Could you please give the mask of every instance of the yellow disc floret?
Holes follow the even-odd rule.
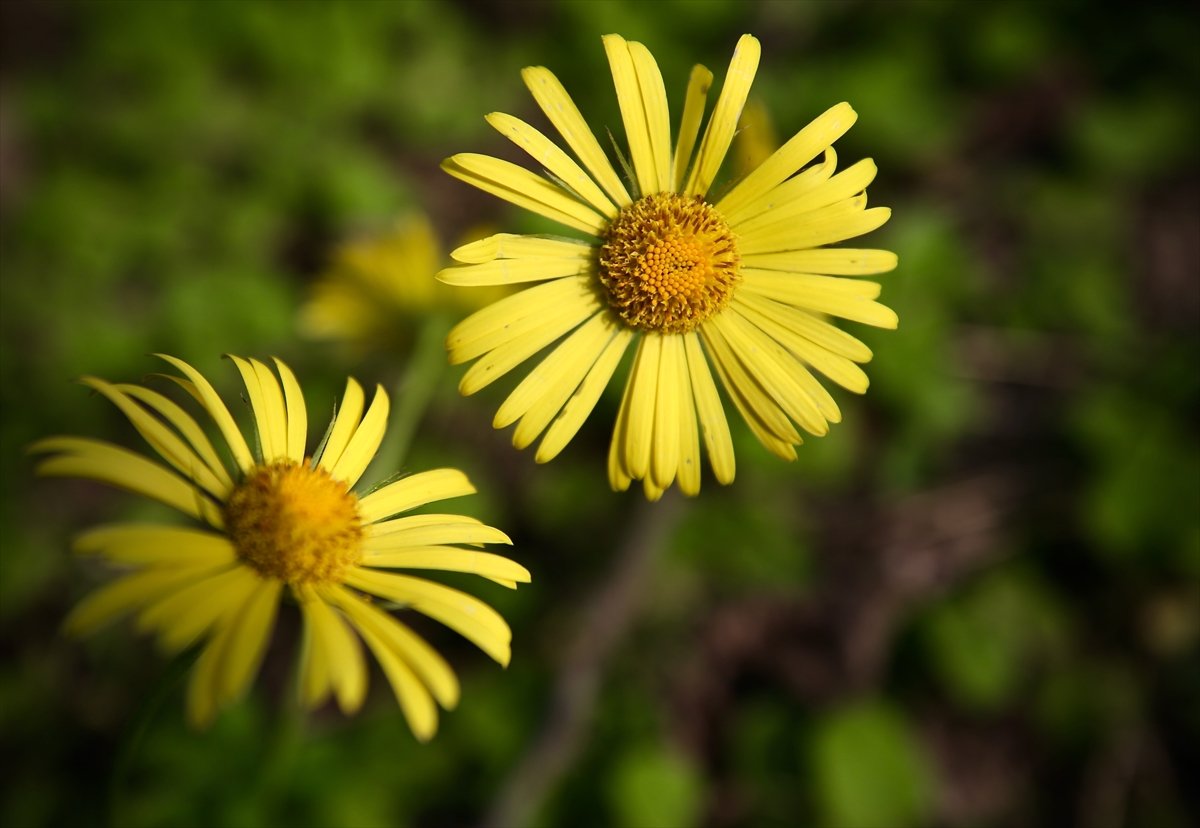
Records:
[[[230,495],[225,507],[226,527],[240,560],[264,576],[295,584],[340,582],[345,569],[361,560],[362,525],[355,494],[347,490],[346,484],[333,479],[325,470],[285,460],[252,469]]]
[[[668,333],[686,333],[725,307],[741,277],[734,236],[722,216],[703,199],[666,192],[644,197],[621,211],[607,230],[600,253],[599,279],[607,290],[611,306],[628,325],[641,330]]]

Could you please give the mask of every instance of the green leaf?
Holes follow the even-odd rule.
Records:
[[[816,799],[823,824],[840,828],[874,828],[879,825],[895,828],[923,823],[932,805],[933,787],[931,772],[900,711],[882,701],[870,701],[851,706],[834,713],[818,725],[811,744]]]
[[[685,828],[699,823],[702,803],[703,783],[699,770],[683,756],[662,745],[644,745],[630,751],[618,760],[610,784],[610,801],[617,825],[632,828]]]

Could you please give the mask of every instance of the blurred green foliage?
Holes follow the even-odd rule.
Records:
[[[639,496],[608,493],[602,467],[618,386],[562,457],[542,468],[489,424],[509,384],[460,400],[446,370],[406,466],[462,466],[481,490],[460,508],[507,530],[536,580],[518,593],[484,592],[515,627],[514,664],[501,672],[445,629],[421,628],[463,674],[464,698],[430,746],[415,745],[378,675],[364,713],[351,721],[325,710],[300,727],[282,712],[297,630],[286,620],[253,696],[200,735],[183,728],[177,673],[125,624],[81,644],[57,635],[68,606],[104,576],[67,555],[71,534],[94,523],[145,516],[143,504],[84,482],[34,480],[23,446],[52,432],[138,442],[117,414],[69,380],[85,373],[126,381],[156,370],[151,351],[189,358],[232,396],[234,375],[219,353],[280,354],[298,369],[316,424],[348,374],[396,385],[407,355],[385,352],[353,364],[294,333],[298,304],[337,243],[413,209],[429,212],[446,245],[480,222],[525,233],[552,229],[442,177],[436,163],[454,151],[508,152],[481,118],[498,109],[540,122],[519,81],[519,67],[539,63],[555,70],[598,132],[621,123],[598,36],[612,30],[645,42],[659,60],[676,109],[690,64],[702,60],[720,76],[739,33],[755,32],[765,45],[755,91],[785,138],[837,100],[850,100],[861,119],[837,148],[842,166],[870,155],[881,168],[870,201],[894,207],[895,218],[865,243],[899,251],[901,268],[881,279],[901,330],[859,332],[875,351],[863,400],[835,390],[845,421],[784,465],[737,428],[738,481],[685,507],[642,585],[645,608],[610,658],[561,782],[532,804],[535,825],[627,825],[1189,825],[1200,808],[1186,768],[1200,766],[1200,438],[1200,228],[1197,15],[1186,4],[1154,3],[1118,14],[1085,2],[517,2],[26,2],[0,3],[0,327],[0,537],[0,731],[11,758],[0,798],[3,825],[436,825],[477,823],[540,733],[583,606],[623,553]],[[147,699],[159,699],[140,742],[132,738]]]

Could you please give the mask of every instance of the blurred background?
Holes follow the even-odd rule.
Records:
[[[1,540],[0,723],[8,768],[0,785],[0,824],[150,826],[896,826],[1186,826],[1200,813],[1200,235],[1198,14],[1186,4],[1152,4],[1108,15],[1091,3],[887,2],[81,2],[8,0],[0,5]],[[603,463],[616,400],[611,392],[564,455],[543,468],[489,426],[511,378],[465,401],[454,390],[461,371],[429,357],[447,327],[481,296],[429,286],[451,246],[490,231],[541,232],[548,226],[444,176],[439,159],[462,150],[516,156],[482,119],[498,109],[544,124],[518,78],[521,66],[543,63],[558,74],[600,136],[620,121],[599,36],[610,31],[645,42],[659,60],[676,113],[692,62],[723,72],[739,34],[751,31],[764,43],[754,107],[726,175],[839,100],[851,101],[861,120],[836,147],[843,165],[872,156],[881,170],[870,200],[894,207],[894,219],[864,243],[900,253],[882,297],[902,318],[896,333],[851,328],[876,350],[865,398],[836,392],[846,419],[787,465],[769,456],[737,425],[738,481],[654,505],[607,489]],[[202,734],[184,728],[180,673],[125,623],[81,644],[59,637],[65,611],[105,576],[69,556],[70,536],[88,525],[145,514],[140,500],[84,481],[34,479],[24,447],[41,436],[70,432],[141,445],[115,409],[73,381],[84,373],[127,382],[159,370],[157,350],[188,358],[236,401],[236,372],[219,354],[281,355],[298,371],[316,429],[348,374],[430,399],[403,467],[460,466],[481,492],[452,506],[507,530],[535,581],[515,594],[489,584],[472,587],[512,621],[515,659],[505,672],[447,629],[420,627],[462,674],[464,698],[429,746],[412,739],[377,669],[365,710],[353,720],[323,709],[298,728],[278,723],[297,637],[289,609],[253,694]]]

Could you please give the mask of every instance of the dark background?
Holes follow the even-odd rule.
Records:
[[[1196,824],[1200,733],[1200,299],[1199,26],[1193,4],[1144,4],[1113,14],[1090,2],[519,2],[7,2],[0,3],[0,264],[2,268],[0,718],[6,759],[0,798],[3,825],[491,825],[1174,826]],[[737,482],[655,505],[607,491],[603,463],[616,400],[609,394],[567,452],[542,468],[489,423],[511,380],[464,401],[453,390],[462,369],[442,370],[406,467],[461,466],[482,492],[461,506],[508,531],[535,581],[515,594],[487,585],[475,589],[513,623],[514,662],[505,672],[446,629],[421,627],[463,675],[464,699],[429,746],[415,744],[378,672],[365,710],[353,720],[323,709],[300,726],[281,713],[296,644],[290,609],[252,695],[202,734],[184,728],[180,673],[125,623],[81,644],[58,635],[66,609],[104,576],[68,556],[70,535],[92,524],[147,514],[137,499],[86,482],[35,479],[23,447],[43,435],[68,432],[139,444],[119,414],[71,380],[83,373],[130,381],[160,369],[147,353],[164,350],[194,362],[233,400],[236,374],[219,354],[282,355],[302,378],[315,429],[347,374],[412,391],[408,349],[464,310],[438,298],[371,303],[386,322],[350,346],[300,336],[300,309],[344,241],[384,235],[400,215],[427,214],[446,248],[483,226],[520,232],[544,226],[443,176],[437,161],[458,151],[510,152],[482,119],[497,109],[543,123],[519,81],[520,66],[543,63],[557,73],[598,132],[620,123],[599,35],[612,31],[645,42],[660,61],[676,113],[693,61],[722,74],[738,35],[751,31],[764,43],[754,95],[784,139],[836,101],[850,100],[861,120],[837,146],[841,165],[872,156],[881,170],[870,200],[894,207],[894,219],[866,243],[898,251],[901,267],[881,280],[902,324],[897,332],[858,331],[876,351],[865,399],[838,392],[846,419],[789,465],[769,457],[739,425]],[[400,248],[390,267],[425,281]]]

